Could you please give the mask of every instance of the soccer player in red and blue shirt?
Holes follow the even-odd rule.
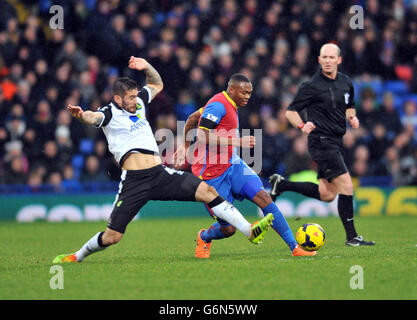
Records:
[[[191,129],[198,127],[196,136],[196,140],[191,167],[193,174],[215,188],[222,197],[232,204],[236,200],[248,199],[260,207],[265,215],[272,213],[274,217],[272,228],[279,234],[289,247],[293,256],[315,255],[316,251],[308,252],[300,249],[286,220],[268,193],[264,189],[259,177],[235,152],[236,147],[249,148],[253,147],[256,142],[254,136],[239,137],[237,132],[239,127],[238,118],[238,108],[246,106],[250,98],[253,88],[248,78],[242,74],[235,74],[229,80],[227,90],[213,96],[204,107],[189,116],[184,129],[184,138]],[[203,229],[198,232],[195,256],[199,258],[209,258],[212,241],[229,237],[235,233],[235,228],[224,220],[217,218],[207,206],[205,207],[217,221],[207,229]],[[184,145],[179,147],[174,157],[177,164],[182,163],[190,145],[190,141],[185,141]]]

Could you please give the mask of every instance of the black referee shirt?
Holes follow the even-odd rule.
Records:
[[[316,128],[309,134],[313,136],[324,135],[330,137],[340,138],[346,133],[346,109],[351,108],[355,108],[354,101],[354,89],[351,79],[346,75],[338,72],[335,80],[329,78],[322,74],[321,68],[309,81],[302,83],[292,103],[288,106],[288,110],[300,112],[305,108],[307,112],[307,121],[313,122]]]

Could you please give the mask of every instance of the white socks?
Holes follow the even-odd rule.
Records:
[[[99,232],[95,235],[82,246],[82,248],[75,253],[77,261],[80,262],[85,258],[91,254],[96,252],[104,250],[106,247],[102,246],[99,245],[99,241],[98,240],[100,236],[103,232]]]
[[[217,217],[222,219],[226,221],[232,225],[241,232],[247,237],[250,237],[252,228],[251,225],[234,206],[227,201],[223,200],[221,203],[217,203],[212,207],[210,207],[210,202],[208,205],[213,212]]]

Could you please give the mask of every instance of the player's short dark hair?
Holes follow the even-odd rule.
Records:
[[[114,83],[113,82],[112,91],[113,95],[118,95],[122,97],[125,95],[126,91],[133,89],[137,89],[139,87],[138,86],[137,82],[127,77],[121,77],[116,79]]]
[[[240,73],[234,73],[230,78],[228,84],[229,82],[229,85],[233,83],[238,83],[243,82],[250,83],[250,81],[244,74]]]

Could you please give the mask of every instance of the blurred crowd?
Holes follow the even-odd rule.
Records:
[[[23,184],[36,191],[46,184],[60,190],[77,189],[84,183],[104,183],[119,180],[120,169],[109,152],[101,130],[84,126],[71,118],[65,108],[66,104],[79,105],[86,109],[95,110],[111,101],[111,85],[118,76],[129,76],[144,84],[144,74],[127,69],[127,61],[131,55],[146,58],[161,74],[165,87],[148,108],[148,117],[153,129],[168,128],[178,135],[177,120],[185,121],[188,115],[204,105],[212,95],[225,89],[229,76],[236,72],[244,73],[253,83],[254,91],[248,106],[239,110],[240,128],[263,129],[262,146],[263,163],[261,177],[265,178],[276,172],[289,176],[300,171],[313,170],[315,166],[308,154],[306,140],[299,131],[290,127],[284,115],[301,82],[307,80],[318,68],[317,58],[321,45],[330,41],[340,45],[343,61],[339,69],[355,80],[357,109],[362,128],[348,131],[345,136],[346,160],[352,176],[362,179],[368,177],[388,177],[387,183],[395,186],[417,184],[417,60],[417,0],[321,1],[300,0],[294,1],[230,0],[158,1],[142,0],[0,1],[0,184]],[[360,4],[364,9],[364,29],[351,30],[349,7]],[[52,5],[61,5],[64,13],[64,29],[51,29],[49,24],[52,14],[48,11]]]

